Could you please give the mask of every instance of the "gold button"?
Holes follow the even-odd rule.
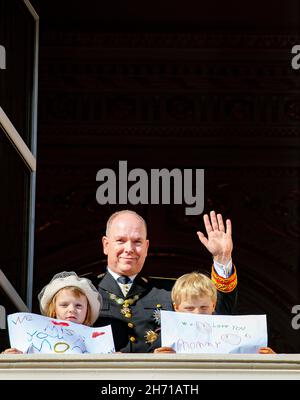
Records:
[[[156,306],[157,308],[161,308],[161,304],[157,304]]]
[[[128,327],[131,328],[135,327],[134,326],[134,324],[132,323],[128,323]]]
[[[135,342],[136,340],[136,338],[132,336],[129,338],[131,342]]]

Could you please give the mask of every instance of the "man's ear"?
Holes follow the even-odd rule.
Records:
[[[103,251],[105,255],[108,255],[108,251],[109,239],[105,236],[103,236],[102,239]]]

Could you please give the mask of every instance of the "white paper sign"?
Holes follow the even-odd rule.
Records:
[[[172,347],[178,353],[257,353],[259,348],[267,346],[267,330],[266,315],[241,315],[237,316],[221,315],[211,315],[187,313],[168,311],[161,310],[161,334],[162,346]]]
[[[16,348],[24,353],[43,353],[66,354],[71,354],[94,353],[105,354],[114,352],[115,350],[111,327],[110,325],[102,327],[92,328],[81,324],[45,317],[37,314],[18,312],[20,313],[11,314],[7,316],[9,336],[11,347]]]

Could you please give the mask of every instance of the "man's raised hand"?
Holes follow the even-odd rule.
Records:
[[[230,261],[232,253],[233,246],[232,237],[232,231],[231,222],[228,218],[226,221],[226,230],[224,225],[222,215],[220,214],[216,214],[214,210],[210,212],[210,218],[206,213],[203,217],[205,228],[206,229],[207,237],[200,231],[197,232],[199,239],[201,242],[208,250],[213,256],[215,261],[219,262],[220,264],[225,265]]]

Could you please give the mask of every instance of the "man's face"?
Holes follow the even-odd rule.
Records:
[[[140,272],[144,264],[148,249],[149,242],[146,238],[146,230],[144,225],[139,218],[131,214],[124,213],[116,217],[112,222],[107,236],[102,237],[103,249],[105,255],[106,253],[108,260],[108,267],[114,272],[120,275],[124,275],[128,276],[136,274]]]
[[[214,312],[215,306],[215,304],[209,296],[201,296],[203,297],[194,298],[182,299],[182,300],[179,305],[174,304],[174,307],[175,311],[180,312],[184,312],[200,314],[205,314],[210,315]]]

